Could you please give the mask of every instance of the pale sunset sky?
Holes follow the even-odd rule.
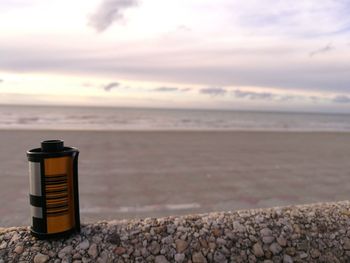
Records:
[[[350,113],[350,0],[280,0],[99,0],[0,0],[0,104],[35,104],[187,108],[340,112]]]

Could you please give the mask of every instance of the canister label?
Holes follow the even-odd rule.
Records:
[[[47,234],[62,232],[69,230],[74,226],[74,210],[72,173],[72,157],[60,157],[58,158],[50,158],[44,159],[45,174],[44,181],[46,206]]]

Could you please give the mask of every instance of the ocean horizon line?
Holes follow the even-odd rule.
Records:
[[[135,108],[99,107],[85,107],[75,106],[71,107],[51,106],[23,106],[0,106],[0,130],[7,130],[15,129],[24,130],[85,130],[98,131],[102,130],[119,131],[128,131],[133,130],[140,131],[144,130],[155,131],[225,131],[275,131],[279,132],[283,131],[316,132],[350,132],[350,114],[310,113],[270,112],[250,111],[180,109]]]
[[[41,108],[39,107],[58,108],[82,108],[99,109],[97,108],[106,109],[134,110],[158,110],[181,111],[202,111],[225,112],[250,113],[285,114],[299,114],[322,115],[349,115],[350,117],[350,112],[332,111],[323,111],[317,110],[313,111],[309,110],[277,110],[255,109],[250,109],[228,108],[208,108],[202,107],[170,107],[136,106],[104,105],[89,105],[83,104],[79,105],[67,104],[14,104],[1,104],[0,102],[0,107],[34,107]]]

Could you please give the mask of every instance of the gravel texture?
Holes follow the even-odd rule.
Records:
[[[37,263],[54,262],[154,262],[158,263],[177,262],[195,263],[216,262],[330,262],[350,262],[350,201],[330,203],[229,212],[185,216],[181,217],[151,218],[132,220],[122,220],[83,225],[81,233],[62,240],[40,241],[31,236],[28,227],[0,228],[0,263],[7,262],[33,262]]]

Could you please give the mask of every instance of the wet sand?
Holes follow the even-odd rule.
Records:
[[[270,132],[233,132],[163,131],[159,132],[143,131],[122,132],[70,131],[0,131],[1,144],[0,157],[0,226],[29,225],[28,170],[25,150],[38,147],[40,140],[58,138],[64,139],[67,145],[78,147],[81,152],[79,166],[81,217],[83,222],[108,219],[173,215],[216,211],[266,207],[317,202],[348,200],[350,195],[350,133],[304,133]]]

